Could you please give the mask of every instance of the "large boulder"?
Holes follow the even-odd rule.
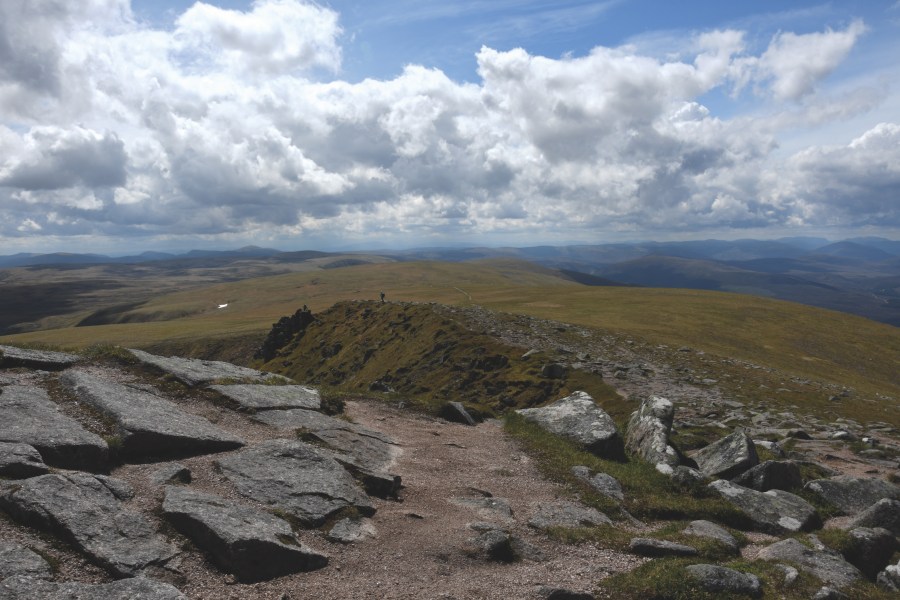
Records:
[[[775,461],[769,460],[756,465],[732,480],[735,483],[762,492],[768,491],[773,489],[786,490],[798,489],[802,487],[803,483],[799,465],[792,461]]]
[[[245,445],[242,439],[217,427],[205,419],[185,412],[172,402],[154,394],[128,386],[98,378],[85,372],[68,371],[59,380],[73,391],[79,399],[114,419],[122,439],[121,451],[124,456],[140,459],[158,456],[187,455],[230,450]]]
[[[324,567],[329,560],[326,556],[303,545],[298,541],[287,522],[267,512],[223,498],[181,487],[168,486],[162,508],[164,515],[180,531],[189,537],[196,545],[210,554],[216,564],[242,581],[251,582],[266,580],[292,573]]]
[[[706,591],[718,594],[722,593],[742,595],[757,598],[762,596],[762,587],[758,577],[752,574],[745,573],[729,568],[716,565],[704,564],[693,564],[685,568],[689,575]]]
[[[289,381],[281,376],[235,365],[227,362],[175,357],[163,357],[135,349],[128,349],[130,353],[141,362],[161,370],[169,374],[189,386],[195,386],[213,383],[224,380],[241,380],[245,382],[260,383],[274,379]]]
[[[757,464],[759,460],[752,439],[742,430],[737,430],[731,434],[697,451],[692,456],[702,474],[707,477],[714,478],[730,479],[739,475]]]
[[[272,410],[297,409],[317,410],[321,409],[321,398],[317,389],[308,386],[294,385],[236,384],[230,385],[213,385],[209,388],[238,404],[242,409],[255,411]]]
[[[642,401],[639,409],[632,414],[627,430],[625,444],[627,450],[641,457],[663,471],[671,473],[680,461],[677,451],[668,443],[674,417],[674,406],[667,398],[653,396]]]
[[[135,577],[148,567],[165,565],[176,553],[176,549],[163,538],[143,515],[125,509],[123,502],[131,497],[131,490],[125,482],[113,478],[76,473],[46,475],[4,484],[0,488],[0,507],[17,520],[27,525],[59,535],[116,577]]]
[[[855,567],[845,560],[837,553],[825,550],[811,549],[793,537],[775,543],[762,549],[757,555],[757,560],[778,561],[783,561],[795,564],[805,571],[813,575],[823,582],[840,588],[851,585],[862,577],[862,573]]]
[[[897,541],[894,535],[888,530],[881,528],[856,527],[849,531],[849,544],[843,553],[846,560],[855,566],[869,578],[874,580],[879,572],[887,566],[897,546]]]
[[[336,460],[317,448],[300,441],[280,439],[275,439],[247,448],[218,460],[217,463],[225,477],[232,481],[240,493],[249,498],[285,512],[304,524],[313,527],[321,525],[331,516],[347,508],[354,508],[363,515],[370,516],[375,513],[375,507],[349,474]]]
[[[804,488],[820,497],[825,502],[837,508],[845,514],[853,514],[865,510],[881,499],[887,499],[900,500],[900,487],[884,480],[873,478],[860,478],[845,475],[826,479],[810,481]]]
[[[0,441],[27,444],[35,448],[47,464],[57,467],[98,471],[105,469],[108,459],[108,446],[102,438],[85,430],[77,421],[61,413],[42,388],[12,385],[1,388],[0,397]]]
[[[573,441],[588,451],[604,458],[621,459],[624,455],[623,441],[613,420],[603,409],[597,406],[589,394],[580,390],[545,407],[517,410],[525,419],[534,422],[547,431]]]
[[[743,512],[759,530],[777,535],[813,529],[820,524],[820,519],[814,507],[798,496],[781,490],[771,490],[767,492],[760,492],[746,488],[725,480],[716,480],[707,487],[716,492]]]
[[[187,600],[185,596],[176,588],[169,584],[142,577],[129,578],[109,583],[94,584],[75,582],[52,582],[34,579],[26,576],[16,576],[4,580],[0,585],[0,597],[4,600],[33,600],[37,598],[45,600]]]
[[[891,532],[895,537],[900,537],[900,500],[887,498],[883,498],[872,505],[851,519],[846,527],[850,529],[858,527],[884,528]]]
[[[27,478],[47,473],[49,469],[43,461],[39,452],[31,445],[20,443],[0,442],[0,477],[15,478]]]
[[[74,354],[59,352],[40,350],[26,349],[3,345],[0,345],[0,368],[23,367],[51,371],[65,369],[76,363],[81,358]]]

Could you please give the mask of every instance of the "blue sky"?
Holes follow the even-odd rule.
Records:
[[[900,2],[670,2],[655,0],[340,1],[281,0],[186,2],[171,0],[38,0],[0,4],[0,252],[84,249],[102,251],[233,246],[251,243],[288,249],[473,244],[598,243],[623,239],[675,239],[874,234],[897,238],[900,216]]]

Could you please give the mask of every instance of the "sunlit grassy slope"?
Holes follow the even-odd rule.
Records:
[[[338,300],[375,299],[384,290],[387,300],[419,301],[449,304],[478,304],[494,310],[522,313],[631,335],[647,343],[690,347],[720,356],[746,360],[801,377],[810,377],[854,387],[868,393],[900,397],[900,329],[842,313],[744,295],[688,290],[583,286],[563,278],[555,272],[518,261],[487,261],[478,263],[396,263],[361,266],[252,279],[162,296],[131,312],[143,318],[167,318],[159,321],[57,329],[0,338],[3,343],[37,342],[76,348],[98,343],[145,346],[166,342],[218,340],[265,333],[274,321],[306,304],[314,311],[324,310]]]

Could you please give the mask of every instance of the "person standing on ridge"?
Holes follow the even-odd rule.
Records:
[[[386,302],[385,301],[385,294],[382,290],[380,293],[380,298],[382,303]]]

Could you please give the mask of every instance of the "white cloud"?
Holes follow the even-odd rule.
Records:
[[[173,31],[150,30],[132,19],[127,1],[46,2],[3,4],[4,16],[19,19],[35,40],[25,44],[11,28],[0,25],[0,50],[14,61],[0,70],[0,235],[207,236],[235,239],[242,235],[355,237],[406,235],[421,239],[512,232],[538,237],[578,237],[611,230],[693,230],[819,221],[835,204],[820,197],[871,196],[872,207],[859,212],[900,223],[900,211],[885,203],[881,189],[898,183],[862,166],[872,159],[890,174],[894,125],[844,148],[812,148],[793,157],[784,170],[770,160],[783,127],[832,120],[877,104],[883,96],[858,91],[833,99],[809,94],[847,54],[865,28],[858,22],[841,31],[801,35],[781,32],[760,56],[747,56],[744,33],[728,29],[697,35],[687,56],[663,60],[642,55],[631,48],[597,48],[582,57],[552,59],[514,50],[481,49],[477,54],[479,83],[457,83],[438,70],[411,65],[392,81],[316,80],[317,72],[340,69],[340,27],[334,11],[302,0],[259,0],[245,13],[197,3],[177,19]],[[764,116],[719,118],[704,97],[745,80],[777,98],[805,98],[804,112],[779,110]],[[839,175],[858,176],[843,195],[832,194]],[[25,77],[25,66],[42,65],[46,71]],[[870,148],[885,135],[880,154]]]
[[[178,18],[175,34],[176,46],[192,68],[207,66],[212,63],[252,76],[285,75],[318,67],[338,71],[341,60],[341,52],[336,39],[341,33],[337,14],[333,11],[314,4],[289,0],[256,0],[250,12],[222,9],[199,1]],[[194,60],[200,61],[200,65],[190,64]]]
[[[779,100],[797,100],[811,93],[819,82],[833,71],[846,57],[866,30],[864,23],[856,19],[843,31],[828,30],[809,34],[797,34],[790,32],[781,32],[774,37],[765,52],[759,57],[746,58],[738,63],[737,76],[739,88],[751,79],[761,86],[766,85],[769,93]]]

